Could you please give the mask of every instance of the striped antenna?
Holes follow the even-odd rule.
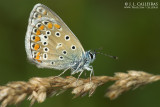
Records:
[[[97,50],[102,50],[104,48],[101,47],[99,48],[94,50],[95,52],[96,53],[109,57],[117,60],[119,58],[116,56],[114,56],[106,54],[101,52],[97,52]]]

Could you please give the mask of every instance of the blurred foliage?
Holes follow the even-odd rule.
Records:
[[[25,81],[32,77],[38,76],[45,77],[54,75],[58,75],[61,71],[54,70],[50,69],[40,69],[35,66],[27,61],[24,43],[25,35],[28,23],[28,18],[33,6],[39,2],[46,5],[57,13],[70,28],[80,40],[85,50],[92,49],[96,49],[100,47],[104,47],[102,52],[109,54],[114,55],[119,57],[119,60],[114,60],[109,58],[102,55],[97,55],[97,59],[93,64],[95,75],[112,75],[116,72],[124,72],[127,70],[143,70],[150,73],[156,74],[160,74],[160,13],[160,9],[125,9],[124,6],[125,1],[119,0],[120,1],[114,0],[11,0],[9,1],[1,0],[0,7],[1,18],[0,19],[0,34],[1,32],[0,47],[1,51],[0,52],[1,59],[0,64],[0,85],[3,85],[10,81],[16,81],[20,80]],[[41,104],[35,104],[34,107],[51,107],[55,106],[62,107],[83,107],[81,106],[90,107],[95,107],[99,106],[104,107],[151,107],[159,107],[160,105],[159,101],[160,97],[159,89],[160,90],[159,82],[152,84],[136,90],[128,92],[117,99],[112,101],[108,99],[103,97],[105,92],[104,91],[108,85],[98,88],[93,96],[89,98],[87,97],[72,99],[73,95],[71,95],[69,91],[62,95],[50,98]],[[25,107],[29,107],[29,102],[25,101],[19,106]],[[69,70],[64,76],[70,75]]]

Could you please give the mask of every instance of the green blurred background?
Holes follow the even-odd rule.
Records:
[[[56,12],[70,28],[80,40],[85,50],[98,48],[103,46],[103,52],[113,55],[118,56],[120,60],[114,60],[110,58],[106,57],[102,55],[97,55],[97,58],[93,64],[95,75],[106,75],[113,76],[115,72],[125,72],[128,70],[142,70],[151,73],[156,74],[160,74],[160,13],[159,9],[124,9],[124,5],[125,1],[119,0],[9,0],[11,1],[5,0],[1,0],[0,5],[0,50],[1,48],[0,55],[0,85],[4,85],[11,81],[26,81],[30,78],[35,76],[44,77],[57,75],[62,71],[58,71],[49,69],[40,69],[35,66],[27,61],[24,43],[26,30],[27,30],[28,20],[29,15],[34,5],[38,3],[41,3],[46,5]],[[70,90],[60,95],[49,98],[42,104],[34,104],[34,107],[80,107],[84,106],[89,107],[140,107],[160,107],[160,82],[156,82],[132,91],[127,92],[116,99],[112,101],[107,98],[104,98],[104,94],[107,88],[112,83],[109,83],[98,88],[92,97],[84,96],[86,97],[80,98],[72,99],[73,95],[71,95]],[[30,102],[26,100],[19,107],[28,107]],[[70,75],[70,72],[67,72],[64,76]],[[145,1],[144,0],[140,0],[139,2]]]

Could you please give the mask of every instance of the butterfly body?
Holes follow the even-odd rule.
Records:
[[[92,65],[91,67],[90,64],[91,63],[95,60],[95,52],[90,51],[86,51],[88,52],[85,52],[84,56],[81,57],[83,58],[79,61],[76,61],[74,66],[71,67],[72,73],[70,74],[74,74],[78,72],[83,72],[85,70],[92,71],[93,69]]]
[[[35,63],[38,67],[45,68],[52,68],[60,70],[66,70],[71,69],[73,75],[74,74],[80,72],[82,73],[84,70],[88,70],[92,72],[93,72],[93,69],[91,65],[90,67],[90,63],[94,61],[95,57],[95,52],[89,51],[85,52],[79,40],[78,39],[56,13],[55,13],[46,6],[42,4],[36,4],[30,14],[28,27],[25,40],[25,44],[27,55],[29,60]]]

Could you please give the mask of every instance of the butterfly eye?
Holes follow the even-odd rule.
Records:
[[[49,36],[51,35],[51,33],[48,29],[48,31],[46,31],[46,35]]]
[[[63,56],[59,56],[59,59],[62,60],[63,60]]]
[[[90,52],[89,51],[90,58],[93,59],[93,54]]]
[[[68,51],[64,50],[61,52],[65,55],[68,53],[66,52]]]
[[[55,34],[58,38],[59,37],[61,36],[59,32],[55,32]]]
[[[48,52],[49,50],[50,49],[46,47],[42,49],[45,51],[43,52]]]
[[[65,37],[66,42],[67,41],[71,40],[70,39],[70,38],[67,34]]]
[[[74,46],[73,44],[71,47],[72,50],[75,50],[76,48],[75,44]]]
[[[46,60],[48,56],[47,53],[44,53],[43,55],[43,59],[45,59]]]

